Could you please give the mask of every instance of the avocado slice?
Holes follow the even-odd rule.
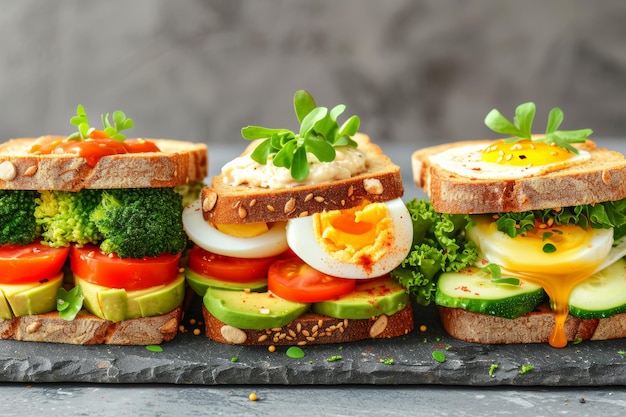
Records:
[[[52,311],[56,311],[57,293],[63,282],[63,273],[61,272],[48,280],[27,284],[2,284],[0,288],[2,295],[0,303],[0,319],[10,319],[14,316],[21,316],[46,313]]]
[[[354,291],[340,298],[316,303],[312,304],[311,310],[316,313],[336,318],[349,319],[366,319],[383,314],[387,315],[391,315],[405,308],[410,302],[409,296],[405,289],[395,281],[389,277],[378,278],[365,280],[362,284],[357,284]]]
[[[240,329],[262,329],[282,327],[303,314],[309,309],[309,304],[289,301],[275,296],[268,292],[255,292],[235,291],[209,287],[203,299],[204,304],[208,311],[220,321]]]
[[[194,292],[200,296],[204,296],[208,287],[236,290],[243,290],[248,289],[255,292],[262,292],[267,290],[267,279],[263,279],[256,281],[243,283],[237,282],[230,282],[204,276],[193,271],[188,268],[185,271],[187,283]]]
[[[115,322],[134,318],[155,316],[167,313],[180,305],[183,301],[185,290],[185,277],[180,273],[174,281],[166,285],[161,285],[141,290],[129,291],[123,289],[109,288],[93,284],[75,275],[76,285],[80,285],[83,292],[85,309],[98,317]]]

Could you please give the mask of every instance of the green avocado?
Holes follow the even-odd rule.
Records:
[[[60,273],[44,282],[39,282],[28,284],[4,284],[0,286],[0,319],[10,319],[16,316],[21,316],[46,313],[52,311],[56,311],[57,293],[63,282],[63,273]]]
[[[188,268],[185,271],[186,280],[188,284],[193,291],[201,297],[205,294],[208,287],[236,290],[240,290],[249,289],[255,292],[267,291],[267,279],[263,279],[256,281],[243,283],[235,282],[229,282],[204,276],[193,271]]]
[[[259,329],[276,328],[284,326],[303,314],[308,310],[310,304],[288,301],[275,296],[268,292],[255,292],[235,291],[209,287],[203,299],[204,305],[211,314],[222,322],[240,329]]]
[[[185,290],[185,279],[183,274],[179,274],[175,280],[171,283],[141,290],[128,291],[121,289],[109,288],[93,284],[75,275],[75,284],[81,286],[83,292],[85,309],[98,317],[115,322],[129,319],[154,316],[164,314],[178,307],[183,301]]]
[[[313,312],[331,317],[345,319],[366,319],[383,314],[387,315],[391,315],[405,308],[410,302],[409,296],[405,289],[389,277],[385,277],[365,280],[362,284],[358,284],[353,292],[339,298],[312,304],[311,308]]]

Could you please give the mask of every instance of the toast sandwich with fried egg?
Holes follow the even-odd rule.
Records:
[[[359,120],[354,116],[340,126],[336,119],[346,106],[340,105],[330,110],[317,106],[308,92],[300,90],[294,95],[294,106],[302,128],[298,134],[286,129],[244,128],[241,135],[253,141],[239,157],[228,163],[203,191],[199,200],[185,210],[183,220],[188,235],[196,245],[190,253],[186,273],[188,284],[202,297],[206,336],[218,342],[245,345],[298,345],[347,342],[365,339],[403,336],[413,329],[413,315],[407,291],[390,277],[389,272],[408,254],[412,239],[412,228],[406,207],[401,199],[404,191],[399,168],[365,135],[357,132]]]
[[[433,276],[428,288],[438,308],[444,327],[453,337],[472,342],[492,344],[549,342],[553,347],[565,347],[569,341],[620,338],[626,336],[626,263],[624,259],[626,235],[626,160],[622,154],[599,147],[589,139],[590,130],[562,131],[557,129],[564,116],[558,108],[551,111],[545,135],[538,136],[529,134],[536,107],[531,103],[524,103],[516,109],[515,123],[510,122],[496,110],[489,113],[484,122],[496,132],[512,135],[508,139],[457,142],[417,150],[411,155],[415,183],[431,198],[429,202],[413,203],[423,213],[430,212],[432,222],[455,224],[453,233],[448,234],[450,253],[460,254],[454,267],[441,269]],[[408,280],[410,267],[419,276],[418,260],[422,255],[415,253],[404,262],[404,273]]]
[[[78,105],[77,114],[71,121],[79,130],[75,135],[12,139],[0,145],[0,338],[24,341],[80,344],[152,345],[171,340],[176,336],[184,312],[185,282],[181,267],[181,256],[188,243],[182,224],[183,198],[196,199],[207,173],[207,147],[203,144],[164,139],[127,139],[119,131],[132,127],[132,121],[121,112],[103,116],[103,130],[92,129],[83,107]]]

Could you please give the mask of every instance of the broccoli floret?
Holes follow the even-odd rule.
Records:
[[[114,252],[121,258],[133,258],[152,257],[164,253],[176,254],[182,251],[187,243],[187,237],[182,225],[182,196],[170,188],[157,188],[155,189],[115,189],[103,191],[101,202],[91,215],[91,219],[96,225],[104,238],[100,246],[101,250],[106,253]]]
[[[34,214],[38,224],[43,227],[42,242],[52,247],[67,247],[71,242],[81,246],[87,244],[96,244],[103,238],[96,226],[90,219],[91,213],[101,201],[101,190],[83,190],[79,192],[55,191],[42,191],[41,196],[37,201],[38,205]]]
[[[40,236],[40,228],[37,223],[34,214],[36,206],[36,200],[40,194],[36,191],[30,190],[0,190],[0,244],[17,244],[24,245],[32,242]]]

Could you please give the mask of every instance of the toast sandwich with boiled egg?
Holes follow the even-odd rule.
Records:
[[[411,202],[424,213],[435,223],[455,225],[448,228],[448,249],[459,255],[453,268],[441,268],[428,285],[432,298],[423,297],[437,304],[444,327],[453,337],[472,342],[492,344],[549,342],[553,347],[565,347],[569,341],[621,338],[626,336],[626,252],[626,160],[622,154],[599,147],[588,138],[592,130],[558,131],[564,113],[557,108],[551,110],[545,135],[537,136],[530,133],[535,110],[534,103],[525,103],[517,107],[513,123],[495,109],[486,116],[485,123],[496,132],[512,136],[506,139],[457,142],[417,150],[412,156],[414,180],[430,198],[430,202]],[[404,262],[404,273],[408,280],[410,267],[419,276],[418,260],[422,255],[415,253]]]
[[[294,95],[294,105],[301,127],[298,134],[286,129],[273,129],[251,126],[242,129],[242,135],[253,142],[239,157],[228,163],[203,191],[199,200],[184,210],[183,221],[187,233],[196,246],[191,250],[186,271],[187,282],[202,297],[206,336],[218,342],[245,345],[298,345],[347,342],[365,339],[402,336],[413,330],[413,315],[407,291],[390,277],[389,273],[408,253],[412,240],[411,220],[401,198],[404,192],[399,168],[365,135],[357,132],[360,122],[354,115],[340,126],[336,120],[346,107],[341,104],[330,110],[317,106],[309,93],[301,90]]]
[[[196,199],[207,173],[207,145],[164,139],[126,139],[120,131],[132,127],[133,122],[121,112],[103,115],[103,130],[92,129],[83,107],[79,106],[72,122],[79,130],[73,135],[12,139],[0,145],[0,338],[26,341],[83,344],[149,345],[171,340],[176,336],[184,310],[185,282],[180,263],[182,253],[188,242],[182,226],[183,199]]]

